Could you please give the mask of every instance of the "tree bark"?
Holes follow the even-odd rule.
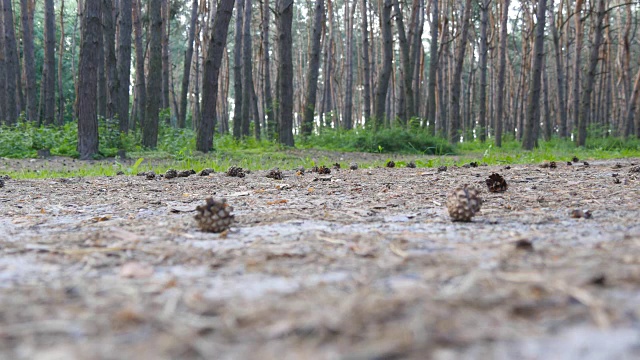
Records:
[[[581,13],[582,12],[583,0],[577,0],[575,6],[574,18],[576,35],[574,49],[574,54],[573,97],[573,102],[572,106],[573,112],[573,122],[574,126],[579,124],[580,92],[580,75],[582,70],[581,63],[581,57],[583,38],[583,33]]]
[[[371,75],[369,55],[370,48],[369,43],[369,39],[367,7],[367,0],[362,0],[361,5],[361,34],[362,42],[363,76],[363,112],[365,124],[368,126],[371,115]]]
[[[588,119],[591,109],[591,96],[593,91],[595,80],[597,66],[599,59],[599,50],[603,37],[603,22],[606,12],[606,0],[598,0],[598,7],[595,27],[589,62],[589,66],[584,80],[583,89],[578,119],[578,127],[577,146],[586,146],[587,130],[587,125]]]
[[[535,39],[533,51],[533,60],[531,72],[531,86],[528,98],[526,116],[524,123],[523,136],[523,141],[522,148],[530,150],[537,145],[537,137],[539,125],[540,113],[539,107],[541,91],[541,79],[544,54],[544,33],[546,9],[546,0],[539,0],[537,4],[538,8],[536,17],[537,21],[535,29]]]
[[[12,5],[11,0],[3,0],[4,34],[6,74],[6,98],[7,104],[6,119],[7,123],[14,123],[17,119],[19,112],[19,104],[16,87],[20,80],[20,76],[15,34],[13,16]]]
[[[32,121],[37,121],[37,103],[35,83],[35,57],[34,53],[33,24],[33,19],[34,3],[30,0],[20,0],[22,33],[23,55],[23,69],[25,81],[26,109],[26,119]]]
[[[450,143],[455,143],[459,141],[460,123],[460,103],[461,81],[464,59],[465,54],[470,22],[471,6],[471,0],[465,0],[464,13],[462,23],[461,38],[457,50],[451,88],[449,113],[450,122],[449,120],[448,136]]]
[[[253,82],[252,75],[252,50],[251,27],[251,11],[252,7],[251,0],[244,0],[243,29],[242,49],[243,53],[243,60],[242,64],[243,68],[242,74],[243,76],[242,91],[242,129],[241,133],[242,137],[246,137],[250,135],[250,122],[252,115]],[[255,119],[256,123],[259,119]]]
[[[104,64],[107,88],[106,111],[106,119],[112,119],[115,117],[117,109],[118,82],[117,75],[117,62],[115,50],[115,29],[113,17],[113,0],[103,0],[102,5],[102,20],[104,51]]]
[[[432,0],[432,16],[430,28],[431,41],[430,42],[430,58],[429,71],[427,105],[427,117],[425,123],[426,126],[427,120],[432,126],[433,132],[435,135],[436,123],[438,121],[443,121],[443,119],[436,119],[436,90],[437,78],[438,62],[439,58],[438,53],[438,37],[439,15],[439,10],[438,6],[439,0]]]
[[[80,52],[78,83],[78,151],[81,159],[89,159],[98,152],[97,90],[97,63],[102,60],[98,58],[98,52],[101,21],[101,0],[86,0],[85,14],[83,20],[83,27],[82,44]]]
[[[202,100],[202,111],[197,132],[196,148],[200,151],[205,152],[212,151],[214,131],[216,124],[216,113],[218,84],[218,77],[227,40],[227,34],[230,20],[232,15],[234,0],[220,0],[217,9],[215,19],[213,23],[212,31],[207,48],[206,58],[204,62]]]
[[[135,82],[136,94],[135,98],[137,113],[136,115],[141,128],[144,128],[144,123],[146,116],[146,87],[144,50],[143,41],[143,36],[141,22],[141,0],[133,0],[132,9],[132,16],[135,40],[136,74],[136,84]]]
[[[264,82],[263,86],[265,109],[267,120],[266,132],[268,139],[273,140],[277,138],[277,121],[274,112],[274,107],[271,89],[270,62],[270,58],[269,51],[270,47],[269,38],[269,20],[270,16],[269,0],[263,0],[262,8],[262,29],[261,33],[262,39],[262,60],[264,68]]]
[[[375,119],[375,130],[382,128],[385,122],[386,115],[386,103],[390,77],[391,77],[393,49],[392,42],[391,19],[391,9],[393,5],[392,0],[384,0],[381,4],[382,8],[380,10],[380,24],[382,35],[382,42],[383,58],[381,67],[379,71],[375,94],[375,109],[374,113]]]
[[[244,4],[244,0],[236,0],[236,13],[234,39],[235,42],[234,47],[234,103],[233,126],[233,137],[239,140],[242,136],[242,35],[242,23]]]
[[[278,97],[277,101],[279,108],[278,114],[279,118],[279,142],[284,145],[289,146],[294,146],[293,129],[293,74],[292,51],[292,32],[293,10],[293,0],[277,0],[276,5],[278,16],[277,20],[278,56]]]
[[[407,120],[412,118],[414,115],[414,98],[412,86],[413,84],[413,69],[411,65],[410,54],[410,44],[407,38],[404,24],[403,13],[399,5],[399,0],[394,0],[395,18],[400,48],[401,61],[403,74],[402,78],[403,78],[402,86],[404,98],[404,107],[400,109],[399,118],[403,125],[407,125]]]
[[[317,94],[320,63],[320,55],[322,32],[322,25],[324,21],[324,0],[316,0],[314,8],[315,8],[313,26],[311,36],[311,45],[309,53],[309,62],[307,70],[305,91],[306,89],[302,128],[302,134],[309,137],[313,131],[315,120],[315,109]]]
[[[198,0],[192,0],[191,16],[188,34],[187,48],[185,54],[182,83],[180,96],[180,100],[177,124],[178,128],[184,128],[186,125],[186,118],[188,98],[187,98],[189,87],[190,72],[193,55],[193,47],[195,36],[195,30],[198,8]]]
[[[170,0],[162,0],[162,8],[161,12],[162,22],[162,35],[161,39],[162,47],[162,97],[161,110],[171,109],[169,93],[170,89],[169,85],[170,77],[170,71],[171,63],[170,65],[169,46],[170,19],[169,8]],[[170,114],[163,119],[166,124],[170,124],[171,118]]]
[[[487,79],[487,60],[488,56],[487,45],[487,37],[488,17],[489,7],[491,3],[491,0],[483,0],[481,7],[480,47],[480,61],[479,68],[480,72],[479,107],[479,115],[478,122],[480,130],[478,135],[481,142],[485,142],[487,131],[486,113],[487,105],[486,97]]]
[[[507,39],[507,25],[509,4],[510,0],[503,0],[502,5],[502,11],[500,23],[499,56],[498,75],[497,86],[496,103],[495,140],[495,145],[500,148],[502,144],[502,131],[505,120],[504,111],[504,98],[506,95],[505,91],[506,53],[507,49],[506,45]]]
[[[131,68],[131,44],[132,22],[132,0],[119,0],[118,33],[118,40],[117,49],[118,53],[117,60],[117,72],[118,80],[117,95],[118,97],[116,110],[119,121],[119,130],[123,133],[127,133],[129,129],[130,78]]]
[[[159,114],[162,92],[162,26],[163,20],[161,14],[162,0],[150,0],[148,10],[150,22],[149,27],[149,66],[147,78],[146,105],[146,117],[144,122],[142,143],[145,147],[154,149],[157,146]]]
[[[55,31],[55,25],[54,0],[44,0],[45,11],[44,48],[43,81],[42,87],[44,87],[43,110],[44,124],[53,124],[55,117],[55,40],[56,36]]]
[[[5,42],[4,29],[5,29],[3,16],[0,16],[0,123],[9,123],[7,116],[7,109],[8,105],[6,91],[5,91],[7,80],[8,75],[6,71],[6,65]],[[4,7],[4,2],[0,2],[0,6]],[[0,14],[2,13],[0,10]]]
[[[351,10],[349,13],[348,1],[345,1],[345,17],[347,17],[346,41],[345,54],[346,59],[345,62],[346,71],[345,90],[345,102],[342,125],[344,129],[349,130],[353,128],[353,70],[353,20],[355,16],[355,8],[358,0],[353,0]]]

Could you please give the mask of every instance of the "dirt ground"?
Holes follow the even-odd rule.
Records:
[[[574,164],[558,163],[557,169],[523,165],[438,169],[381,168],[333,171],[329,176],[285,170],[283,181],[266,178],[266,171],[253,171],[242,179],[219,174],[150,180],[140,176],[30,180],[6,180],[0,191],[0,359],[14,359],[568,359],[638,359],[640,355],[640,187],[639,158]],[[230,231],[221,235],[197,230],[194,208],[210,196],[227,198],[237,221]],[[483,208],[471,223],[451,223],[445,207],[447,193],[460,184],[474,184],[481,192]],[[510,186],[506,193],[489,193],[484,181],[493,171],[502,174]],[[593,218],[571,218],[570,211],[590,209]]]

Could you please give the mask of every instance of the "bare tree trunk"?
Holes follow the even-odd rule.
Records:
[[[381,129],[385,121],[387,95],[392,68],[392,54],[393,50],[391,24],[391,9],[393,5],[392,0],[384,0],[381,4],[382,8],[380,10],[380,24],[382,35],[383,60],[382,65],[379,71],[378,80],[375,92],[375,109],[374,113],[375,119],[375,129]]]
[[[144,122],[142,142],[143,146],[154,149],[157,145],[159,120],[159,114],[162,92],[162,26],[163,20],[161,14],[162,0],[149,0],[148,12],[150,21],[149,28],[149,66],[146,83],[147,87],[146,96],[146,117]]]
[[[53,124],[55,117],[55,32],[55,25],[54,0],[44,0],[45,8],[44,52],[43,78],[44,96],[43,100],[44,124]]]
[[[136,91],[136,95],[135,97],[137,113],[138,122],[140,123],[141,128],[144,128],[144,123],[146,116],[145,106],[146,102],[146,90],[145,67],[142,27],[141,24],[141,0],[133,0],[132,9],[132,14],[135,42],[135,49],[136,65],[135,63],[136,81],[135,85]]]
[[[115,50],[115,30],[113,18],[113,0],[103,0],[102,5],[103,34],[105,71],[107,83],[106,119],[113,119],[116,114],[117,104],[117,91],[118,87],[117,70],[117,62]]]
[[[35,66],[34,43],[32,27],[33,25],[33,17],[34,5],[32,1],[28,0],[20,0],[21,12],[22,37],[23,51],[23,69],[25,80],[26,106],[26,118],[31,121],[37,121],[37,105],[35,82]]]
[[[195,35],[195,28],[197,19],[198,7],[198,0],[193,0],[192,4],[189,31],[188,32],[188,37],[187,48],[185,54],[182,83],[180,96],[180,100],[177,124],[178,128],[184,128],[186,125],[186,116],[187,110],[189,83],[191,66],[193,55],[193,51]]]
[[[363,108],[365,125],[368,125],[371,115],[371,75],[369,55],[370,48],[369,43],[369,39],[367,7],[367,0],[362,0],[361,5],[361,29],[362,47],[363,69]]]
[[[4,22],[4,18],[0,16],[0,123],[10,123],[7,118],[7,106],[8,108],[7,95],[5,89],[7,84],[6,59],[5,49]],[[4,2],[0,2],[0,6],[4,7]]]
[[[7,123],[14,123],[17,119],[19,112],[19,104],[16,87],[18,82],[20,81],[18,60],[12,8],[11,0],[3,0],[4,5],[3,10],[4,35],[6,74],[6,99],[7,103],[6,108]]]
[[[269,15],[270,11],[269,4],[269,0],[263,0],[262,11],[262,31],[261,31],[263,51],[262,58],[264,69],[264,87],[263,91],[264,93],[265,111],[267,119],[267,127],[266,132],[268,139],[272,140],[276,138],[277,132],[277,121],[274,112],[274,106],[271,91],[270,61],[269,48],[270,48],[269,41]]]
[[[242,74],[243,78],[242,89],[242,127],[241,131],[242,137],[248,137],[250,134],[250,125],[252,114],[253,83],[252,74],[252,50],[251,27],[251,9],[252,7],[251,0],[245,0],[243,19],[244,23],[243,28],[243,35],[242,44],[243,60],[242,64],[243,68]],[[259,119],[255,119],[256,123]]]
[[[404,108],[400,109],[400,113],[404,115],[399,117],[403,124],[406,125],[408,119],[411,119],[414,115],[414,98],[412,86],[413,84],[413,68],[411,67],[410,52],[410,45],[406,35],[402,11],[399,5],[399,0],[394,0],[395,18],[399,41],[403,74],[402,78],[403,78],[402,86],[404,95]]]
[[[587,122],[590,111],[591,101],[591,93],[592,95],[595,79],[597,66],[599,59],[599,50],[603,37],[603,22],[606,12],[606,0],[598,0],[598,5],[597,16],[594,33],[594,39],[592,44],[588,70],[585,77],[581,102],[580,110],[578,118],[578,127],[577,146],[586,146],[587,130]]]
[[[483,4],[481,6],[481,16],[480,39],[480,62],[479,66],[480,74],[479,105],[479,117],[478,121],[480,130],[479,133],[479,139],[482,143],[485,141],[487,132],[486,111],[487,105],[486,97],[487,79],[487,59],[488,55],[487,46],[487,37],[488,17],[489,7],[491,3],[491,0],[483,0]]]
[[[81,159],[90,159],[93,155],[98,153],[98,144],[97,97],[97,64],[102,60],[98,56],[99,37],[101,36],[100,25],[101,27],[101,0],[86,0],[86,4],[85,13],[83,19],[83,27],[82,44],[80,52],[78,86],[78,151]]]
[[[345,104],[343,118],[343,122],[342,124],[344,129],[349,130],[353,128],[352,114],[353,108],[353,21],[355,14],[355,8],[358,0],[353,0],[351,11],[348,11],[348,1],[345,1],[345,17],[347,18],[346,41],[345,53],[346,61],[346,75]]]
[[[307,136],[312,134],[315,121],[315,108],[318,84],[318,77],[320,65],[320,55],[322,32],[322,24],[324,21],[324,0],[316,0],[315,5],[314,19],[311,37],[311,45],[309,55],[309,61],[306,78],[307,83],[305,87],[306,92],[302,128],[302,135]]]
[[[544,128],[544,139],[548,141],[552,138],[552,131],[553,127],[550,113],[549,98],[549,91],[550,91],[548,75],[548,71],[546,67],[546,57],[544,57],[543,62],[543,72],[542,76],[543,78],[543,104],[544,114],[543,118],[545,127]]]
[[[131,43],[132,21],[132,0],[119,0],[118,31],[118,37],[117,52],[118,50],[117,63],[118,84],[117,93],[118,98],[116,111],[119,121],[119,131],[125,133],[129,131],[129,112],[130,94],[129,90],[130,84],[131,62]]]
[[[59,43],[58,66],[58,91],[59,95],[58,102],[58,119],[57,124],[63,126],[64,122],[65,104],[63,84],[63,59],[65,38],[64,25],[64,0],[61,0],[60,11],[60,39]]]
[[[536,18],[537,18],[535,39],[533,51],[533,61],[530,80],[531,84],[527,105],[526,118],[524,122],[523,137],[523,148],[529,150],[533,149],[537,144],[537,137],[539,125],[540,112],[539,108],[541,89],[541,76],[543,64],[544,52],[544,34],[546,7],[546,0],[540,0],[537,4],[538,8]]]
[[[292,32],[293,10],[293,0],[276,0],[276,7],[278,15],[277,19],[278,39],[278,54],[279,58],[278,71],[278,97],[277,102],[279,106],[279,142],[287,146],[294,146],[293,129],[293,75],[292,52]]]
[[[216,11],[216,15],[212,27],[212,31],[207,48],[206,58],[204,62],[203,79],[202,114],[202,118],[198,123],[196,146],[197,150],[204,152],[212,151],[214,131],[216,124],[216,112],[218,92],[218,78],[226,44],[229,24],[232,15],[234,0],[220,0]]]
[[[574,49],[573,97],[573,102],[572,106],[573,110],[573,121],[574,125],[579,125],[579,111],[580,105],[579,101],[580,95],[580,74],[582,70],[581,63],[581,57],[583,38],[582,18],[581,11],[582,13],[583,0],[577,0],[575,6],[575,11],[574,16],[576,35]]]
[[[239,140],[242,136],[242,35],[243,37],[242,28],[242,17],[244,6],[244,0],[236,0],[236,6],[235,33],[234,37],[235,41],[234,48],[234,104],[233,127],[233,137]]]
[[[439,19],[439,10],[438,6],[439,0],[432,0],[432,16],[430,28],[431,39],[430,44],[430,59],[429,70],[428,89],[427,121],[431,124],[433,124],[433,134],[437,133],[435,124],[444,119],[436,119],[436,93],[437,75],[439,55],[438,52],[438,27],[440,22]]]
[[[500,35],[498,76],[497,85],[496,114],[495,145],[500,148],[502,144],[502,131],[505,120],[504,103],[504,98],[506,94],[505,89],[506,52],[507,50],[506,44],[507,40],[507,24],[508,18],[509,0],[503,0],[502,5],[502,11],[500,23]]]
[[[450,116],[448,136],[450,142],[455,143],[458,141],[460,128],[460,102],[461,80],[465,53],[470,23],[471,5],[471,0],[465,0],[460,43],[458,45],[455,61],[454,71],[452,80],[450,104],[449,112]]]
[[[567,134],[567,107],[566,96],[564,91],[565,83],[564,85],[565,79],[561,59],[561,53],[559,36],[557,26],[556,28],[553,1],[551,0],[550,5],[551,14],[550,15],[550,25],[553,38],[556,71],[557,87],[559,126],[559,136],[562,138],[566,138]],[[561,7],[558,11],[561,12]]]
[[[162,22],[162,36],[161,41],[162,45],[162,99],[161,108],[162,110],[170,108],[169,86],[170,78],[170,70],[169,43],[170,21],[169,6],[170,0],[162,0],[162,8],[161,12]],[[167,125],[170,124],[171,118],[170,114],[163,119]]]

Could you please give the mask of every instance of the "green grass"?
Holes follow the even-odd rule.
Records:
[[[231,166],[239,166],[252,170],[262,170],[278,167],[282,169],[293,169],[299,166],[331,165],[339,159],[338,152],[364,152],[380,154],[376,158],[365,163],[359,160],[361,168],[383,166],[389,160],[394,160],[398,167],[404,167],[412,159],[418,167],[458,166],[474,161],[491,165],[539,163],[546,160],[567,161],[576,156],[582,160],[640,157],[640,139],[624,140],[612,137],[602,137],[602,132],[592,131],[585,147],[578,148],[568,140],[555,139],[540,142],[539,147],[531,151],[522,150],[520,143],[507,136],[501,148],[496,148],[492,139],[484,143],[474,141],[452,145],[419,129],[410,131],[399,129],[389,129],[376,132],[361,129],[349,131],[325,129],[319,135],[304,139],[300,137],[296,138],[297,150],[292,151],[273,141],[249,139],[238,141],[229,136],[215,137],[214,151],[206,155],[195,151],[195,133],[189,129],[177,129],[161,126],[156,150],[148,150],[141,147],[139,131],[121,137],[115,122],[100,120],[100,161],[83,162],[71,159],[77,156],[77,127],[71,123],[61,127],[37,127],[29,123],[21,122],[14,126],[0,126],[0,156],[10,158],[34,158],[38,149],[50,148],[52,155],[71,157],[64,166],[47,164],[48,160],[39,160],[25,169],[15,169],[6,164],[0,174],[7,174],[15,178],[53,178],[79,176],[112,176],[121,171],[129,175],[151,170],[163,174],[168,168],[200,170],[204,168],[212,168],[220,173]],[[129,160],[123,161],[114,157],[120,147],[126,149]],[[342,167],[347,167],[352,158],[348,155],[343,155]],[[135,159],[143,159],[136,166]]]

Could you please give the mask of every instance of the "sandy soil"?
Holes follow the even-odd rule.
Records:
[[[421,359],[628,359],[640,357],[640,178],[637,159],[569,164],[559,163],[556,169],[527,165],[451,168],[442,173],[434,169],[382,168],[332,171],[330,177],[284,171],[284,180],[266,179],[266,171],[255,171],[240,179],[219,173],[166,180],[129,176],[21,181],[8,179],[0,190],[0,359]],[[209,196],[224,197],[234,208],[237,223],[223,235],[198,231],[193,210]],[[446,194],[462,183],[481,188],[482,210],[472,223],[451,223],[445,208]],[[505,193],[489,193],[483,181],[494,171],[503,175],[510,186]],[[571,210],[591,210],[592,219],[570,217]]]

